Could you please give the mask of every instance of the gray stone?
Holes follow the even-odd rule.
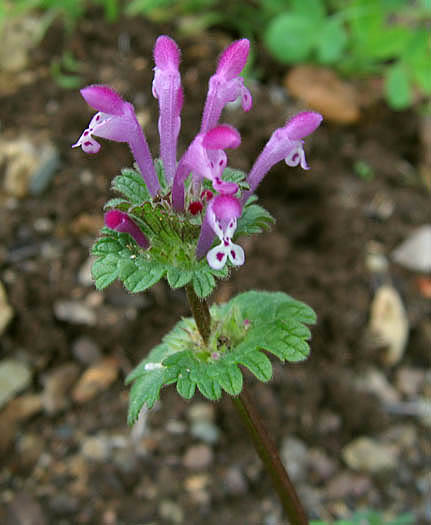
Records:
[[[395,383],[399,391],[404,395],[410,398],[414,398],[418,396],[425,383],[425,371],[419,368],[406,367],[402,367],[397,370],[396,376]]]
[[[74,324],[84,324],[92,326],[96,324],[96,313],[84,303],[77,300],[59,300],[54,303],[54,312],[57,319]]]
[[[72,352],[75,358],[79,361],[84,364],[89,365],[93,364],[101,359],[102,353],[100,349],[96,343],[90,338],[86,336],[82,336],[73,342],[72,347]]]
[[[47,375],[44,379],[44,388],[42,396],[43,409],[49,414],[53,415],[68,407],[70,400],[69,392],[79,375],[79,367],[74,363],[67,363],[56,368]]]
[[[326,490],[327,496],[331,499],[344,499],[348,497],[359,497],[368,493],[372,486],[369,478],[362,474],[353,473],[346,471],[342,471],[330,480],[326,486]]]
[[[423,273],[427,273],[431,272],[431,223],[418,228],[403,242],[392,252],[392,257],[395,262],[411,270]]]
[[[373,394],[383,403],[393,403],[398,401],[400,397],[398,391],[392,387],[392,386],[388,381],[385,375],[379,370],[375,368],[370,368],[363,373],[357,378],[355,380],[355,385],[358,390]]]
[[[227,492],[234,495],[241,495],[246,493],[248,488],[247,480],[244,474],[241,469],[237,466],[231,466],[227,471],[224,477],[224,484]]]
[[[393,470],[397,467],[399,450],[395,446],[366,437],[361,437],[354,440],[344,447],[342,454],[344,460],[347,465],[354,470],[370,473],[378,473],[384,471]]]
[[[41,33],[44,22],[41,17],[27,16],[18,17],[6,16],[2,22],[2,44],[0,47],[0,70],[10,73],[17,73],[22,71],[28,66],[30,49],[36,46],[38,41],[38,37]]]
[[[213,452],[208,446],[204,444],[195,445],[188,448],[183,458],[183,463],[187,468],[199,470],[208,468],[213,461]]]
[[[8,504],[6,516],[6,525],[46,525],[48,521],[40,504],[30,495],[28,491],[20,492],[15,495],[12,501]]]
[[[213,405],[209,403],[201,402],[193,403],[190,407],[187,412],[188,417],[191,422],[204,421],[214,421],[215,417],[215,409]]]
[[[89,257],[81,266],[78,273],[78,281],[82,286],[89,287],[93,285],[93,279],[91,273],[91,269],[94,261],[94,257]]]
[[[374,341],[375,345],[384,348],[383,361],[388,365],[393,365],[400,361],[404,353],[408,338],[409,330],[409,323],[404,305],[400,296],[396,289],[390,285],[381,285],[376,292],[370,307],[369,333]]]
[[[215,444],[219,439],[220,435],[220,431],[218,427],[213,423],[209,421],[197,421],[191,424],[191,432],[192,436],[205,442],[209,444]]]
[[[159,505],[159,514],[162,519],[169,523],[179,524],[183,523],[184,519],[184,514],[182,508],[176,503],[172,501],[168,500],[162,500]]]
[[[9,304],[7,298],[6,291],[2,283],[0,281],[0,337],[6,329],[14,314],[13,308]]]
[[[7,359],[0,361],[0,407],[4,405],[8,400],[12,398],[18,393],[28,387],[31,381],[31,377],[32,375],[29,367],[22,362],[11,359]]]
[[[41,196],[49,186],[60,164],[60,159],[58,151],[52,144],[48,143],[43,145],[39,149],[38,165],[31,175],[29,187],[30,194],[34,196]]]
[[[309,450],[308,456],[308,460],[312,473],[316,476],[319,481],[327,481],[335,472],[337,468],[335,461],[330,458],[322,449],[314,448]]]
[[[109,438],[103,434],[93,436],[89,436],[83,439],[82,446],[82,452],[85,457],[91,460],[101,462],[105,461],[110,457],[112,448],[111,443]]]
[[[50,143],[31,140],[24,135],[14,140],[4,143],[0,152],[0,157],[4,158],[6,162],[6,168],[3,186],[6,193],[16,198],[23,198],[30,193],[35,196],[40,195],[48,186],[59,164],[59,155],[57,149]]]
[[[308,464],[308,453],[306,445],[302,441],[295,437],[290,437],[283,439],[280,451],[281,459],[290,476],[294,482],[305,480]]]

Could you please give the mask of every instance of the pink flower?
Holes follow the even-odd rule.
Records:
[[[237,219],[241,216],[242,208],[239,200],[231,195],[218,195],[212,199],[208,205],[205,217],[201,228],[201,232],[197,247],[196,256],[199,258],[206,254],[208,263],[213,269],[222,269],[228,258],[234,266],[239,266],[244,263],[245,257],[243,249],[238,245],[233,243],[232,239],[237,227]],[[221,240],[219,245],[209,250],[214,238],[214,234]]]
[[[171,183],[174,177],[176,168],[176,154],[177,140],[181,125],[181,120],[180,115],[183,103],[183,94],[179,70],[180,56],[180,51],[176,43],[170,38],[166,36],[159,36],[156,42],[154,50],[154,57],[156,65],[152,89],[154,97],[159,100],[159,120],[158,124],[160,139],[160,153],[167,181]]]
[[[275,164],[284,159],[288,166],[296,166],[300,165],[304,169],[309,169],[305,159],[305,154],[303,148],[303,138],[312,133],[320,124],[323,118],[319,113],[313,112],[302,112],[297,115],[287,122],[285,126],[274,131],[271,137],[258,157],[253,166],[248,176],[247,181],[251,189],[243,194],[242,201],[245,202],[250,195],[254,192],[263,178]]]
[[[100,144],[94,139],[92,135],[115,141],[128,143],[139,167],[142,175],[152,196],[156,194],[160,188],[159,182],[155,171],[151,154],[143,132],[137,120],[133,106],[121,98],[119,94],[109,87],[101,85],[91,85],[81,90],[81,94],[88,104],[98,111],[91,120],[89,125],[78,140],[72,147],[81,146],[85,153],[97,153],[100,149]]]
[[[213,186],[216,191],[232,194],[236,192],[238,188],[236,184],[222,181],[221,176],[227,164],[227,157],[224,151],[227,148],[236,148],[241,144],[241,139],[238,131],[233,127],[226,125],[220,125],[206,133],[199,133],[192,142],[180,161],[174,179],[172,193],[172,200],[174,208],[179,211],[184,211],[184,183],[189,174],[192,173],[194,185],[199,186],[202,178],[207,178],[213,182]]]
[[[223,109],[227,103],[235,101],[239,97],[241,97],[242,107],[244,111],[249,111],[252,106],[252,97],[250,91],[245,87],[243,78],[239,76],[245,65],[248,57],[250,44],[247,39],[242,39],[232,43],[228,48],[226,48],[220,57],[216,73],[210,78],[209,87],[202,120],[201,129],[201,133],[207,132],[216,126],[220,118]]]

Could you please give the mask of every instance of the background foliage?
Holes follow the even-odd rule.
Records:
[[[91,8],[102,8],[106,21],[113,22],[121,13],[130,16],[144,16],[157,21],[176,23],[181,32],[195,32],[207,28],[221,26],[237,34],[263,43],[275,60],[286,65],[305,62],[329,66],[348,76],[376,74],[384,77],[386,99],[393,109],[403,109],[413,103],[415,91],[428,96],[431,92],[431,76],[429,72],[430,46],[427,27],[431,14],[431,0],[243,0],[228,3],[218,0],[93,0],[0,0],[0,28],[6,17],[17,16],[30,10],[38,10],[43,13],[45,28],[56,18],[61,18],[69,31],[73,29],[75,23]]]

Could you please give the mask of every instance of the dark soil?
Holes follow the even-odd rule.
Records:
[[[75,340],[84,335],[94,340],[105,355],[117,358],[121,372],[117,381],[87,403],[71,403],[68,409],[52,415],[40,412],[21,424],[2,457],[0,484],[5,523],[20,523],[17,508],[36,506],[31,523],[70,524],[157,524],[186,522],[192,524],[283,524],[277,499],[228,398],[215,405],[216,422],[222,437],[210,447],[214,455],[208,467],[195,471],[183,465],[184,452],[200,441],[190,435],[187,417],[191,404],[180,399],[172,388],[163,391],[161,402],[148,416],[144,455],[124,447],[123,456],[91,460],[81,454],[82,437],[106,435],[129,436],[126,426],[127,392],[123,384],[124,376],[188,310],[184,295],[159,285],[137,302],[116,284],[101,295],[78,281],[78,272],[97,233],[111,181],[121,167],[131,164],[130,154],[122,144],[104,142],[99,154],[91,157],[70,148],[90,119],[90,111],[77,91],[61,90],[50,77],[47,66],[68,45],[82,64],[83,85],[98,82],[110,84],[131,100],[146,122],[145,132],[153,152],[157,153],[157,106],[151,97],[152,49],[156,36],[172,29],[126,19],[108,27],[102,21],[83,21],[68,44],[59,26],[52,27],[31,58],[34,81],[1,98],[3,138],[47,136],[61,152],[61,167],[44,195],[13,200],[4,195],[0,209],[0,276],[16,314],[0,341],[0,358],[19,358],[29,363],[34,374],[30,392],[41,393],[46,375],[65,363],[74,362],[84,369],[71,350]],[[274,362],[274,381],[264,386],[249,378],[250,390],[276,443],[294,434],[308,449],[319,448],[336,465],[329,477],[320,476],[311,468],[299,485],[311,517],[330,518],[345,516],[362,506],[398,513],[417,510],[419,523],[423,496],[416,480],[423,474],[426,445],[425,428],[417,417],[395,415],[387,411],[377,396],[357,390],[353,379],[370,366],[379,369],[392,384],[399,367],[427,368],[429,325],[426,302],[417,285],[416,275],[390,263],[388,275],[375,275],[366,268],[369,241],[377,241],[388,255],[414,228],[429,221],[429,197],[415,170],[421,157],[417,114],[413,111],[393,113],[381,102],[368,109],[357,126],[341,127],[325,123],[307,142],[309,173],[277,165],[259,189],[261,202],[278,220],[271,233],[243,240],[247,263],[219,287],[212,300],[222,300],[251,288],[283,291],[311,305],[318,314],[318,324],[313,328],[312,357],[302,364],[284,367]],[[266,65],[266,76],[252,88],[255,103],[249,115],[232,109],[223,118],[240,129],[243,146],[229,157],[232,166],[247,170],[273,129],[301,108],[292,100],[272,97],[273,86],[281,84],[281,78]],[[219,52],[232,37],[217,32],[202,36],[177,39],[183,52],[182,68],[185,99],[179,148],[182,152],[198,129],[207,83]],[[401,362],[391,368],[382,365],[382,350],[366,337],[370,302],[377,287],[388,278],[401,291],[411,324],[409,343]],[[401,455],[396,471],[354,474],[347,468],[340,454],[344,446],[359,436],[377,437],[400,425],[412,426],[416,432],[415,451]],[[57,320],[53,304],[62,299],[79,299],[93,306],[98,319],[94,327]],[[326,493],[329,481],[345,472],[366,487],[341,497]],[[382,196],[395,206],[390,218],[379,218],[370,207],[375,196]],[[366,161],[376,173],[372,181],[363,181],[352,169],[357,160]],[[39,218],[48,218],[53,228],[44,234],[33,227]],[[22,447],[26,436],[43,442],[39,449]],[[227,483],[233,466],[242,483]],[[177,433],[172,431],[172,421],[184,424]],[[55,255],[47,255],[43,247],[50,246]],[[33,521],[39,512],[43,521]]]

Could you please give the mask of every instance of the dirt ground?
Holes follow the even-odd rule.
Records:
[[[77,90],[62,90],[51,78],[49,64],[68,45],[82,65],[83,85],[99,82],[110,84],[135,104],[153,152],[157,154],[157,103],[151,98],[152,48],[156,37],[172,28],[126,19],[107,27],[101,20],[84,20],[68,43],[59,24],[52,27],[32,54],[28,81],[1,95],[1,140],[3,144],[25,136],[33,145],[49,141],[60,153],[60,165],[48,187],[39,194],[29,191],[18,197],[0,189],[0,278],[15,314],[0,339],[0,359],[23,362],[31,373],[26,389],[5,405],[0,413],[0,522],[8,524],[111,524],[140,525],[179,523],[282,525],[280,505],[228,398],[213,406],[198,396],[187,404],[171,388],[163,391],[160,403],[130,432],[126,425],[127,392],[122,379],[180,317],[188,314],[184,295],[161,285],[138,297],[128,295],[117,283],[102,293],[95,291],[88,279],[88,251],[102,221],[102,206],[109,196],[110,180],[132,160],[125,145],[103,142],[100,154],[91,157],[71,148],[92,115]],[[318,324],[313,328],[312,355],[306,362],[293,366],[275,365],[274,381],[264,386],[249,378],[249,388],[275,441],[283,452],[311,518],[330,519],[348,516],[358,508],[374,508],[392,515],[415,512],[415,524],[430,519],[427,457],[429,446],[424,418],[416,411],[405,413],[398,407],[415,406],[430,393],[425,381],[431,331],[424,277],[393,263],[389,253],[418,227],[429,221],[429,196],[417,169],[422,160],[418,111],[391,112],[381,100],[364,110],[360,123],[341,127],[327,122],[307,141],[308,173],[278,164],[258,190],[262,203],[278,221],[270,233],[241,240],[247,255],[246,265],[221,284],[211,300],[222,301],[250,288],[281,290],[310,304],[318,314]],[[267,74],[251,85],[255,105],[249,114],[234,109],[224,112],[224,120],[239,128],[243,145],[230,156],[230,165],[247,171],[271,132],[302,107],[281,90],[283,72],[259,49],[256,58]],[[182,152],[197,131],[209,75],[214,71],[216,57],[233,36],[217,32],[197,37],[177,38],[183,52],[182,70],[185,99],[179,148]],[[385,351],[367,331],[371,301],[382,284],[392,284],[401,296],[411,328],[403,356],[393,365],[384,364]],[[357,464],[345,450],[361,437],[369,439],[378,458]],[[369,181],[359,177],[354,168],[358,161],[366,162],[375,174]],[[84,384],[91,369],[96,387],[88,394]],[[388,265],[379,271],[371,264],[375,259]],[[0,177],[5,177],[7,163],[0,159]]]

